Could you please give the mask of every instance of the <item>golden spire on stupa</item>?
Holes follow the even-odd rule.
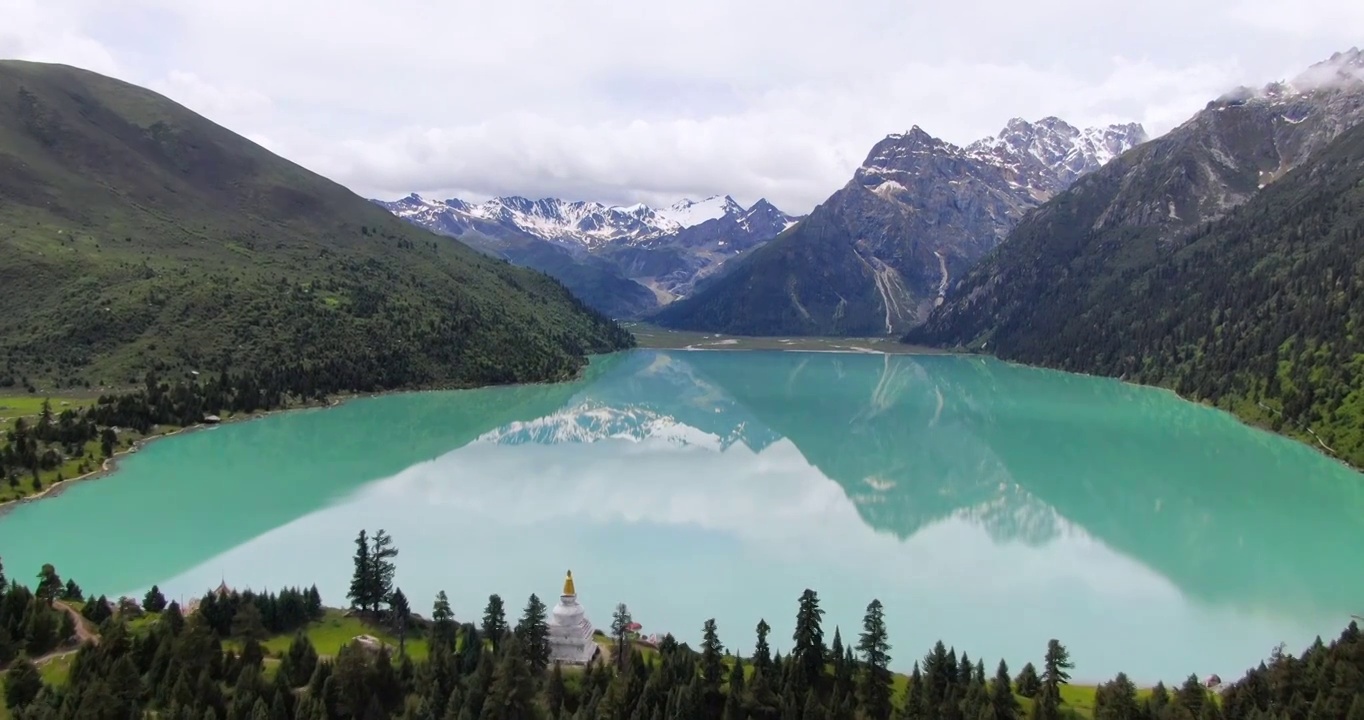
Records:
[[[569,570],[566,575],[562,595],[576,595],[574,583],[571,570]]]

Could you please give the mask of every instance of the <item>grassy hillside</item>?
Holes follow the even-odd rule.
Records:
[[[524,267],[535,269],[559,280],[587,305],[614,318],[634,317],[658,306],[658,299],[651,290],[621,274],[611,261],[591,255],[576,256],[564,247],[526,234],[515,236],[505,230],[501,238],[492,238],[473,230],[458,236],[459,240],[470,246]]]
[[[1122,225],[1101,228],[1100,216],[1113,213],[1112,198],[1118,186],[1131,178],[1098,172],[1024,222],[990,260],[953,290],[954,301],[907,340],[978,348],[1009,359],[1171,387],[1186,396],[1211,401],[1250,420],[1301,438],[1359,466],[1364,465],[1364,321],[1364,256],[1358,251],[1364,238],[1364,128],[1362,124],[1343,134],[1301,166],[1277,180],[1221,220],[1196,227],[1183,236],[1159,243],[1149,230]]]
[[[870,336],[886,332],[886,310],[868,262],[860,257],[847,222],[830,204],[825,204],[792,229],[721,271],[720,275],[700,283],[692,296],[663,307],[650,321],[668,328],[746,335]]]
[[[431,383],[459,385],[551,379],[566,377],[580,368],[583,354],[621,348],[633,342],[627,332],[573,298],[559,283],[537,272],[520,269],[406,224],[344,188],[273,154],[153,92],[67,66],[2,61],[0,70],[0,385],[116,386],[128,384],[150,370],[295,368],[300,372],[325,372],[343,385],[355,377],[387,387]]]

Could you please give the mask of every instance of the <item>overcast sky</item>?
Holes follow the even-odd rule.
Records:
[[[508,194],[656,204],[726,192],[745,204],[765,196],[787,211],[805,213],[844,183],[877,139],[916,125],[957,144],[995,133],[1011,117],[1059,116],[1077,125],[1140,120],[1153,135],[1170,129],[1227,88],[1285,78],[1338,50],[1364,43],[1364,3],[1357,0],[1148,0],[1139,3],[1086,0],[954,0],[950,2],[870,0],[573,0],[0,0],[0,56],[69,63],[150,87],[365,196],[392,198],[416,191],[428,196],[477,198]]]

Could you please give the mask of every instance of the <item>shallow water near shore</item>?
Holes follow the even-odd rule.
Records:
[[[801,589],[816,588],[826,610],[826,631],[854,641],[867,602],[878,597],[886,606],[895,669],[905,670],[939,638],[987,664],[1038,662],[1050,637],[1070,647],[1077,680],[1103,680],[1123,669],[1140,682],[1179,681],[1191,673],[1236,677],[1284,641],[1291,653],[1342,630],[1364,593],[1364,581],[1348,571],[1364,538],[1364,495],[1358,474],[1298,443],[1244,426],[1228,415],[1179,400],[1165,392],[972,357],[770,352],[637,351],[596,359],[584,378],[568,384],[393,395],[268,417],[155,442],[123,461],[111,477],[74,486],[57,497],[18,507],[0,519],[0,552],[8,576],[26,578],[46,561],[96,594],[139,594],[154,583],[183,600],[225,581],[238,589],[317,584],[328,604],[344,605],[354,535],[360,528],[389,530],[400,546],[398,583],[421,612],[446,589],[461,620],[476,620],[490,592],[501,593],[514,616],[532,591],[552,604],[570,567],[590,618],[604,628],[617,601],[627,603],[646,632],[669,632],[695,644],[705,619],[715,617],[727,648],[746,655],[760,617],[773,625],[774,648],[786,651]]]

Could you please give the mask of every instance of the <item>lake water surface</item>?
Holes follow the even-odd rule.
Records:
[[[490,592],[501,593],[514,616],[532,591],[552,604],[569,567],[590,617],[604,628],[616,602],[626,602],[646,632],[669,632],[695,644],[705,619],[715,617],[726,645],[746,655],[760,617],[773,625],[774,648],[787,650],[798,597],[807,586],[821,593],[828,628],[855,639],[866,603],[877,597],[886,605],[894,668],[905,670],[939,638],[992,667],[1002,655],[1014,669],[1040,658],[1050,637],[1070,647],[1077,680],[1102,680],[1123,669],[1140,682],[1179,681],[1191,673],[1236,677],[1284,641],[1296,653],[1317,635],[1334,636],[1364,604],[1364,579],[1353,569],[1364,540],[1364,491],[1361,476],[1295,442],[1245,427],[1229,416],[1148,388],[964,357],[813,353],[636,351],[595,360],[584,380],[569,384],[386,396],[216,428],[150,444],[109,479],[75,485],[57,498],[21,506],[0,519],[0,554],[10,577],[26,577],[46,561],[96,594],[138,594],[157,582],[170,597],[187,599],[225,580],[237,589],[317,584],[328,604],[343,605],[356,531],[386,528],[400,547],[398,582],[420,612],[444,588],[460,619],[476,621]]]

